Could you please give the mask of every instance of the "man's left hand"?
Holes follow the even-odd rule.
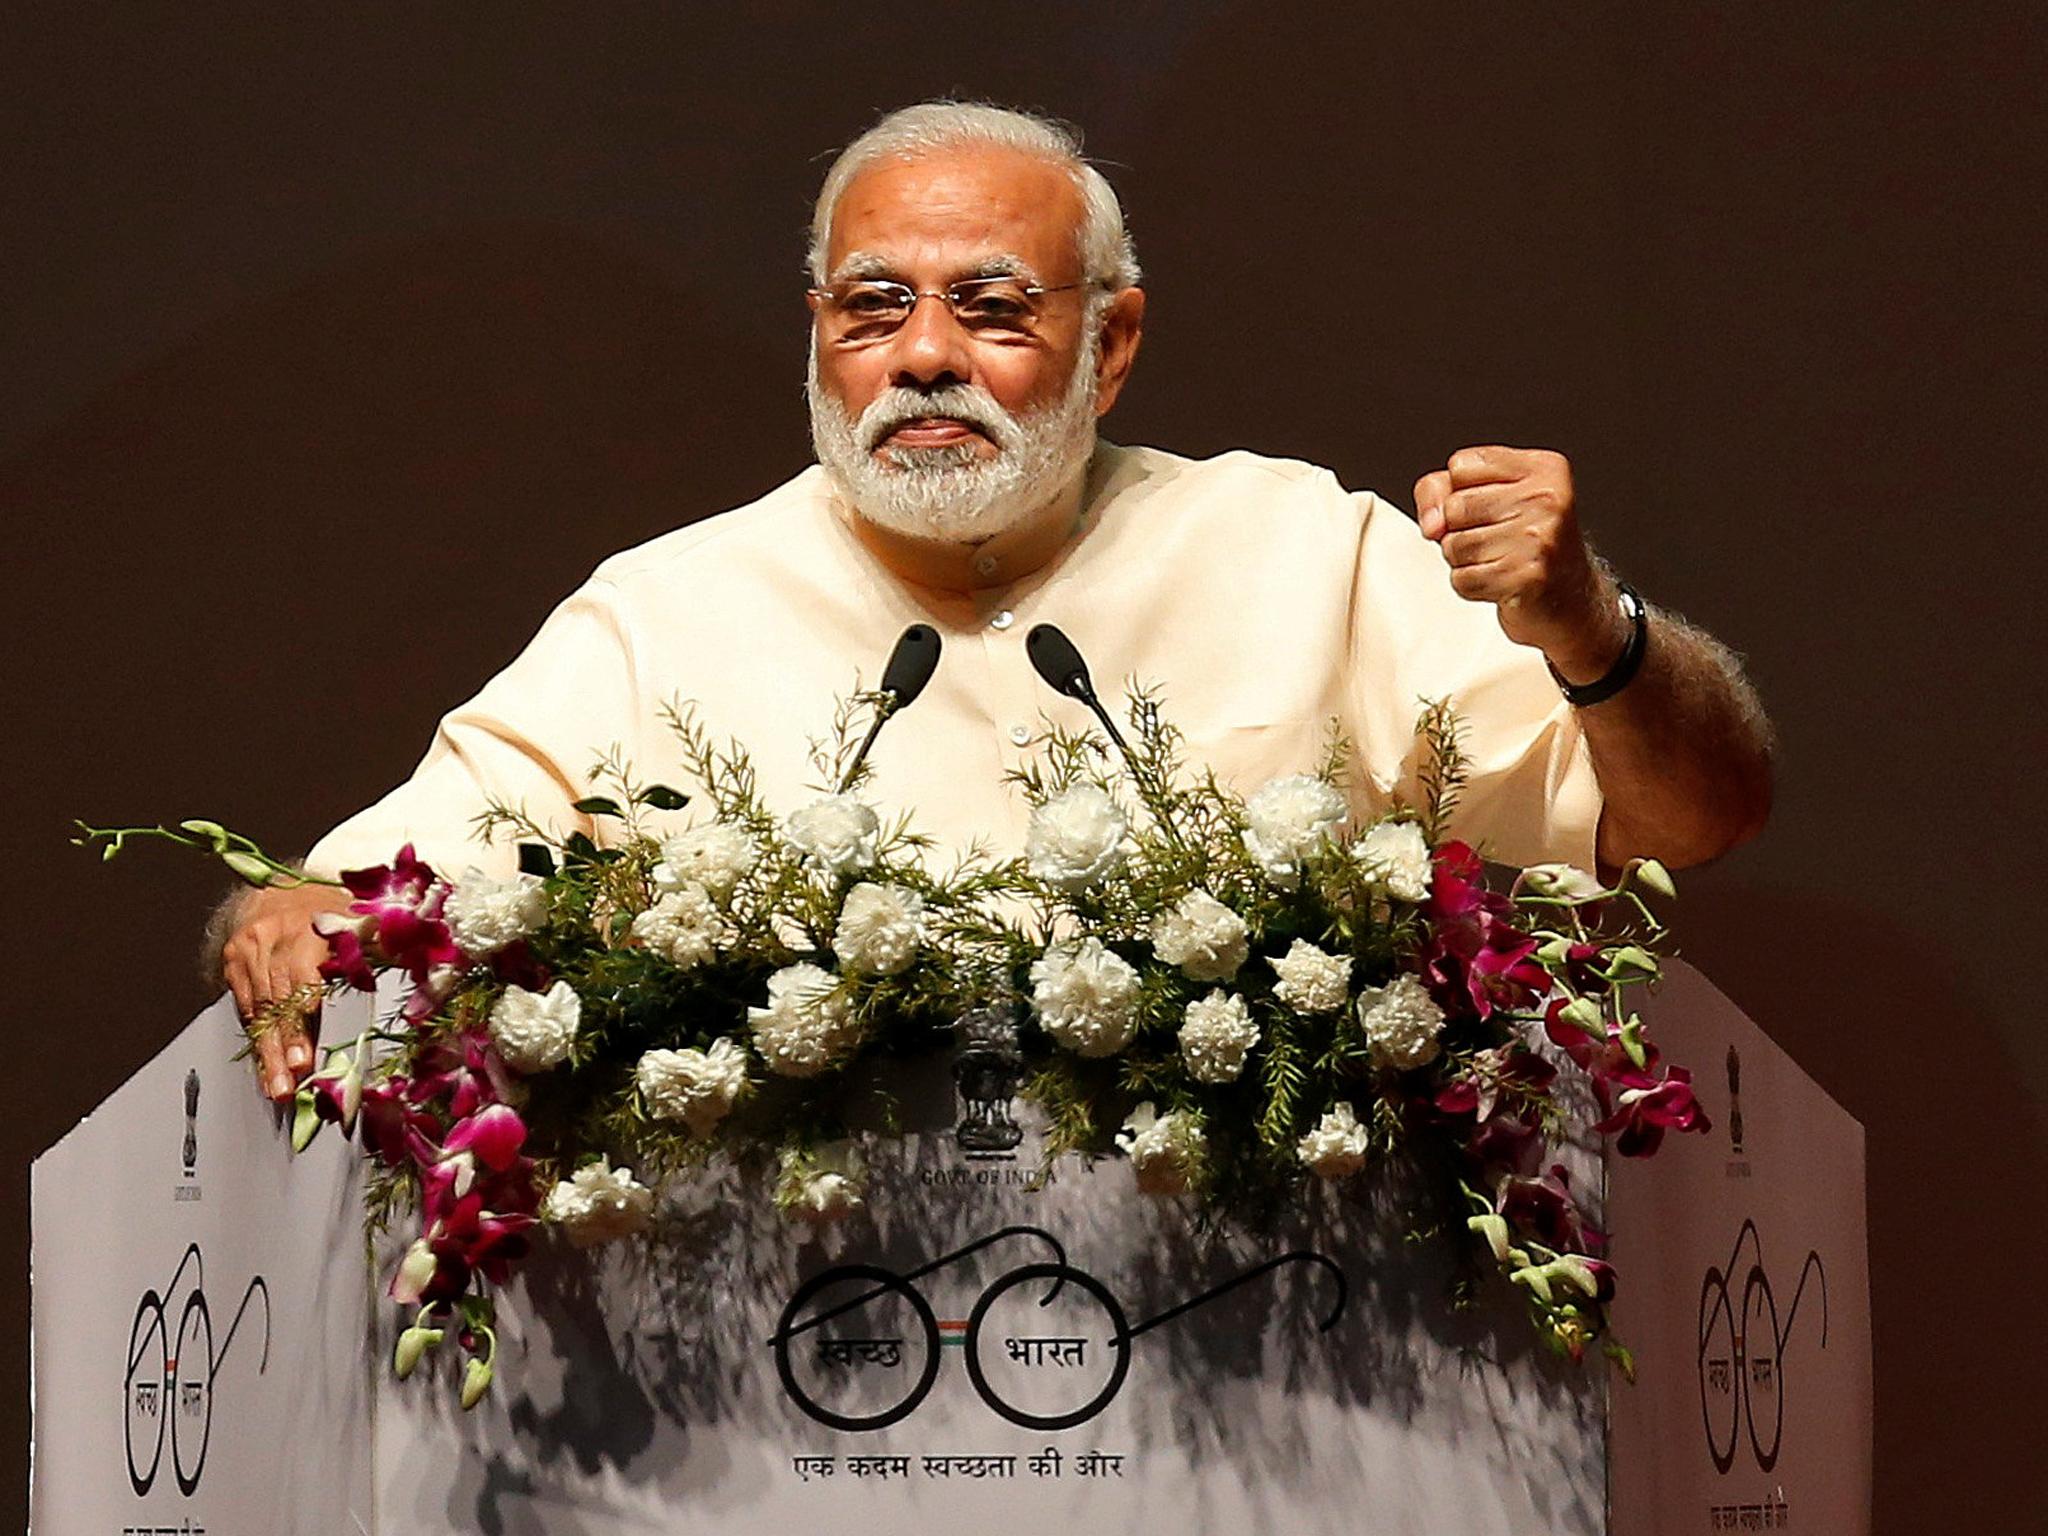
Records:
[[[1454,589],[1466,599],[1495,603],[1501,628],[1512,641],[1540,649],[1566,679],[1579,684],[1601,677],[1619,654],[1627,637],[1613,590],[1592,559],[1577,520],[1570,464],[1562,454],[1547,450],[1478,445],[1452,453],[1445,468],[1421,477],[1414,490],[1420,530],[1442,550]]]

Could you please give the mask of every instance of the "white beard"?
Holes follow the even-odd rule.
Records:
[[[1024,417],[1011,414],[980,386],[960,384],[923,391],[898,386],[886,389],[854,419],[820,381],[815,336],[809,354],[806,389],[814,451],[839,492],[864,519],[893,532],[948,543],[976,545],[1021,524],[1049,504],[1082,472],[1096,444],[1096,327],[1090,326],[1065,389],[1057,401]],[[893,446],[878,457],[874,446],[903,422],[929,416],[948,416],[972,425],[997,447],[995,456],[983,459],[972,442],[914,449]]]

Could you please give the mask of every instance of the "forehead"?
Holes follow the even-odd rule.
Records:
[[[1036,157],[998,146],[974,146],[934,153],[907,162],[890,160],[865,169],[847,186],[835,209],[825,264],[832,271],[853,251],[882,256],[903,274],[921,280],[946,280],[989,254],[1008,253],[1025,259],[1041,277],[1066,280],[1078,265],[1078,234],[1084,214],[1081,196],[1067,170]]]

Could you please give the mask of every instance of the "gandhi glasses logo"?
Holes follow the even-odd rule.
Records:
[[[189,1497],[200,1483],[209,1441],[218,1378],[251,1301],[260,1297],[263,1304],[263,1341],[257,1371],[266,1371],[271,1329],[267,1285],[260,1275],[250,1279],[228,1328],[216,1346],[212,1314],[204,1291],[204,1263],[196,1242],[188,1247],[164,1292],[146,1289],[136,1309],[126,1356],[124,1428],[128,1472],[136,1495],[147,1494],[155,1483],[168,1439],[173,1473],[180,1492]],[[191,1276],[173,1329],[171,1317],[189,1270]]]
[[[1024,1428],[1054,1431],[1077,1427],[1102,1413],[1120,1392],[1130,1369],[1133,1342],[1145,1334],[1285,1265],[1304,1264],[1326,1272],[1334,1302],[1316,1326],[1327,1333],[1344,1311],[1348,1287],[1342,1269],[1322,1254],[1303,1250],[1274,1257],[1134,1324],[1117,1298],[1099,1279],[1071,1265],[1058,1239],[1038,1227],[1011,1225],[904,1273],[865,1263],[836,1264],[801,1284],[785,1306],[770,1344],[784,1391],[805,1414],[829,1427],[850,1431],[884,1430],[914,1412],[934,1386],[944,1347],[958,1347],[975,1393],[1001,1417]],[[941,1320],[914,1282],[1000,1241],[1033,1238],[1050,1248],[1052,1260],[1025,1263],[1001,1275],[984,1289],[964,1320]]]
[[[1699,1307],[1699,1383],[1703,1420],[1710,1457],[1718,1472],[1728,1474],[1736,1461],[1739,1437],[1746,1422],[1750,1445],[1760,1471],[1772,1471],[1782,1451],[1787,1390],[1787,1351],[1809,1280],[1818,1280],[1821,1313],[1819,1347],[1827,1346],[1828,1306],[1825,1266],[1817,1250],[1810,1250],[1802,1264],[1789,1307],[1781,1314],[1763,1262],[1761,1239],[1754,1221],[1745,1219],[1725,1269],[1710,1266],[1704,1278]],[[1738,1265],[1746,1249],[1752,1259],[1736,1293]]]

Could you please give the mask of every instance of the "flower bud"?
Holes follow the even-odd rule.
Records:
[[[1647,1069],[1648,1062],[1646,1045],[1642,1037],[1643,1025],[1639,1015],[1631,1014],[1619,1033],[1620,1043],[1634,1065],[1640,1069]]]
[[[271,866],[261,858],[241,850],[230,850],[218,854],[222,861],[232,872],[249,884],[260,887],[269,886],[274,875]]]
[[[299,1088],[294,1100],[294,1113],[291,1137],[291,1145],[294,1153],[303,1152],[317,1133],[322,1122],[317,1110],[315,1085],[310,1080]]]
[[[493,1368],[488,1358],[479,1356],[470,1358],[465,1370],[460,1397],[460,1406],[466,1411],[472,1409],[481,1399],[490,1386],[493,1375]]]
[[[1633,863],[1630,872],[1635,880],[1653,892],[1667,898],[1676,898],[1675,885],[1665,867],[1656,859],[1643,859]]]
[[[1468,1218],[1468,1229],[1485,1238],[1498,1262],[1507,1263],[1510,1251],[1507,1222],[1499,1214],[1485,1213]]]
[[[410,1376],[426,1352],[438,1346],[443,1338],[443,1329],[416,1327],[408,1327],[399,1335],[394,1353],[394,1374],[402,1381]]]
[[[1626,945],[1610,953],[1605,973],[1611,981],[1622,983],[1653,978],[1659,974],[1659,963],[1655,957],[1638,946]]]
[[[1596,1041],[1604,1042],[1606,1038],[1606,1024],[1599,1004],[1595,999],[1581,997],[1573,1000],[1560,1011],[1559,1018],[1577,1028]]]
[[[438,1259],[425,1239],[417,1239],[409,1248],[400,1265],[391,1286],[391,1297],[403,1303],[417,1303],[438,1273]]]

